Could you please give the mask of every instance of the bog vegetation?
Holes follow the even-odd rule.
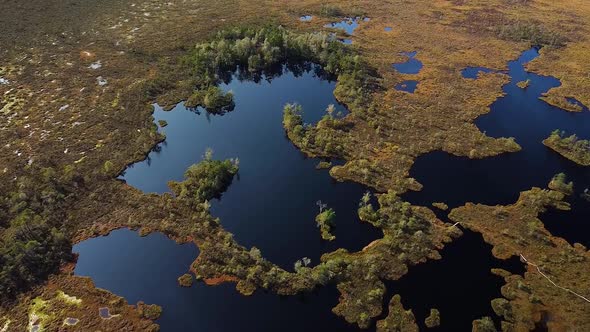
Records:
[[[219,84],[228,81],[236,73],[240,79],[246,78],[256,80],[264,76],[268,78],[281,73],[282,65],[296,67],[308,63],[316,63],[324,69],[324,74],[338,78],[337,94],[347,103],[357,104],[369,101],[370,91],[378,86],[374,77],[374,73],[358,55],[330,35],[323,33],[312,33],[300,34],[291,32],[281,27],[267,26],[260,28],[235,28],[220,32],[209,42],[196,45],[182,60],[181,66],[185,72],[189,73],[190,79],[182,83],[193,91],[185,104],[190,107],[203,106],[208,112],[221,113],[233,110],[233,93],[220,90]]]
[[[61,264],[72,261],[71,243],[67,236],[66,224],[64,226],[64,207],[70,194],[70,189],[60,184],[62,180],[57,172],[51,168],[38,169],[31,167],[31,176],[19,178],[16,190],[0,199],[0,304],[10,302],[20,293],[27,290],[46,279],[49,275],[58,271]],[[67,177],[75,183],[80,184],[80,180],[70,175]]]
[[[185,180],[181,182],[171,181],[168,183],[170,188],[177,198],[189,202],[193,207],[198,207],[204,204],[208,204],[209,199],[218,198],[228,188],[239,168],[239,163],[238,159],[221,161],[212,159],[212,150],[208,149],[202,161],[189,167],[185,174]]]
[[[328,75],[338,79],[337,92],[342,101],[354,106],[368,103],[371,93],[379,87],[375,74],[357,54],[328,34],[320,33],[297,34],[276,26],[227,29],[218,33],[209,42],[196,45],[168,75],[163,75],[134,87],[151,99],[181,91],[187,100],[187,106],[203,106],[208,112],[221,113],[233,110],[233,93],[220,90],[219,85],[238,73],[239,78],[259,79],[279,74],[284,65],[300,70],[310,63],[319,64],[323,69],[322,75]],[[37,169],[30,167],[29,176],[20,176],[15,190],[2,190],[8,194],[0,198],[0,286],[1,302],[5,302],[45,280],[51,274],[57,272],[62,264],[73,260],[70,238],[76,230],[74,225],[64,225],[67,201],[75,201],[75,193],[84,191],[84,179],[78,176],[74,166],[70,166],[58,171],[51,168]],[[209,151],[203,161],[186,170],[185,181],[168,183],[176,198],[199,211],[204,218],[208,215],[209,200],[219,196],[230,184],[238,169],[238,160],[213,160]],[[106,161],[98,177],[113,177],[117,168],[112,162]],[[121,101],[128,107],[132,107],[146,98],[132,98]],[[183,75],[188,73],[188,79],[179,79],[179,70]]]
[[[331,232],[332,227],[334,226],[334,222],[336,217],[336,214],[333,209],[329,208],[324,208],[320,207],[320,213],[316,216],[316,220],[317,226],[320,230],[322,239],[328,241],[332,241],[336,238]]]
[[[567,158],[583,166],[590,166],[590,140],[581,140],[574,134],[566,137],[564,132],[556,129],[548,138],[543,141],[545,145]]]
[[[558,32],[550,30],[542,26],[542,25],[531,22],[520,21],[516,21],[499,26],[496,31],[499,37],[503,39],[518,41],[527,41],[533,46],[543,46],[560,47],[564,46],[567,41],[565,37]]]

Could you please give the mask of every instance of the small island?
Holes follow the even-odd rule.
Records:
[[[434,308],[430,310],[430,314],[425,320],[425,324],[428,328],[432,328],[440,326],[440,313],[437,308],[436,310]]]
[[[568,137],[565,137],[565,132],[558,130],[554,130],[548,138],[543,141],[544,144],[564,157],[582,166],[590,166],[590,140],[581,140],[574,134]]]
[[[446,203],[440,202],[433,202],[432,205],[433,207],[438,208],[438,209],[443,211],[447,211],[449,207]]]
[[[530,83],[530,79],[526,79],[528,80],[521,81],[517,83],[517,86],[522,89],[525,89],[529,87]]]
[[[185,174],[185,180],[181,182],[169,181],[168,184],[171,190],[178,199],[188,200],[196,206],[218,197],[228,188],[239,168],[239,162],[237,159],[217,160],[212,160],[213,150],[207,149],[202,161],[189,167]]]
[[[187,273],[185,274],[184,274],[178,278],[178,282],[181,287],[191,287],[193,283],[193,279],[194,280],[191,274]]]
[[[316,169],[328,169],[332,167],[332,163],[328,161],[321,161],[316,165]]]
[[[553,190],[558,191],[566,195],[571,195],[574,191],[573,186],[573,182],[567,182],[567,177],[565,173],[559,173],[554,176],[550,182],[548,186],[549,188]]]
[[[316,218],[317,227],[320,228],[321,234],[322,239],[328,241],[333,241],[336,237],[331,233],[331,229],[333,226],[336,215],[333,209],[325,207],[327,206],[320,201],[317,202],[318,206],[320,207],[320,211]]]

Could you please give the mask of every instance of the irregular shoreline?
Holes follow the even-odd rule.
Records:
[[[2,115],[8,119],[0,135],[7,144],[0,147],[4,157],[0,162],[3,195],[14,192],[14,179],[30,176],[31,168],[23,167],[30,162],[61,171],[73,169],[84,181],[86,188],[76,188],[79,197],[67,205],[67,227],[74,236],[74,242],[105,234],[116,228],[127,227],[138,229],[144,234],[159,231],[182,243],[196,238],[201,246],[207,236],[220,230],[208,220],[193,221],[190,210],[165,195],[158,197],[143,194],[114,180],[114,171],[122,169],[133,160],[139,160],[161,139],[154,131],[144,92],[168,88],[166,84],[149,86],[150,80],[166,71],[169,64],[157,64],[155,59],[166,59],[221,27],[253,20],[261,5],[245,3],[239,10],[207,3],[196,9],[191,4],[173,4],[174,10],[145,0],[131,6],[125,2],[103,7],[83,6],[67,14],[57,6],[47,6],[35,0],[20,7],[3,10],[6,21],[14,23],[0,39],[13,47],[2,51],[8,64],[1,63],[0,74],[8,83],[0,85]],[[490,9],[465,4],[465,16],[453,12],[452,6],[409,8],[404,4],[375,4],[367,5],[366,12],[375,26],[360,27],[354,39],[364,42],[360,50],[383,77],[383,86],[390,87],[399,77],[387,70],[397,53],[418,47],[426,67],[419,75],[421,82],[419,93],[402,97],[395,91],[384,92],[377,110],[357,110],[347,120],[354,128],[343,153],[349,160],[345,166],[332,169],[331,174],[340,179],[365,183],[384,192],[389,189],[416,190],[421,186],[408,177],[414,159],[420,154],[439,149],[455,154],[482,158],[511,150],[498,141],[481,134],[471,123],[498,96],[502,78],[491,75],[470,86],[456,77],[457,68],[478,64],[501,68],[508,57],[525,47],[523,42],[498,41],[477,17]],[[533,19],[538,19],[551,28],[560,28],[565,21],[571,27],[567,33],[570,41],[565,48],[547,49],[541,58],[530,65],[536,71],[560,77],[564,85],[549,92],[549,96],[573,96],[588,105],[589,87],[578,66],[585,64],[587,42],[576,38],[577,31],[587,31],[586,25],[570,18],[588,15],[589,7],[581,4],[574,14],[566,2],[557,1],[549,5],[556,17],[548,19],[535,3],[505,8],[506,13],[492,11],[492,25],[524,12]],[[312,1],[286,4],[288,11],[268,6],[270,18],[295,28],[313,30],[318,28],[293,21],[292,12],[320,12],[320,5]],[[394,38],[401,32],[416,43],[382,38],[382,26],[391,20],[383,14],[393,12],[392,7],[403,14],[393,19],[396,29],[389,34]],[[14,21],[23,13],[44,27],[44,36],[29,28],[38,25]],[[448,44],[438,49],[429,36],[448,35]],[[407,27],[422,21],[431,22],[421,32]],[[87,65],[101,59],[104,67],[93,69]],[[97,85],[97,76],[108,78],[106,85]],[[319,15],[316,22],[323,24],[333,20]],[[343,4],[343,9],[351,12],[353,4]],[[478,50],[472,49],[473,39],[477,40]],[[181,31],[173,22],[183,22]],[[170,217],[169,211],[179,211],[175,217]],[[372,177],[365,176],[363,169],[368,169]],[[324,132],[331,133],[334,127],[328,126]],[[192,222],[202,228],[194,231]],[[85,288],[92,295],[93,289]]]

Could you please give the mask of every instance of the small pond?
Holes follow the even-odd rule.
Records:
[[[417,87],[419,82],[414,80],[408,80],[397,84],[394,88],[399,91],[402,91],[410,93],[414,93]]]
[[[355,17],[353,18],[346,18],[339,22],[335,22],[324,25],[324,27],[342,30],[344,31],[346,35],[351,36],[353,35],[355,30],[359,27],[359,22],[367,22],[371,19],[367,17],[362,18],[360,17]],[[340,39],[343,43],[348,44],[352,44],[352,39]]]
[[[417,59],[417,51],[411,52],[403,52],[400,54],[408,58],[405,62],[397,63],[392,65],[395,70],[400,73],[405,74],[409,74],[413,75],[419,73],[423,67],[422,62]]]

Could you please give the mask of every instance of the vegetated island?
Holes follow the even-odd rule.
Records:
[[[558,173],[553,177],[548,186],[550,189],[561,192],[566,195],[572,195],[574,191],[574,185],[572,181],[568,182],[567,181],[567,177],[565,173]]]
[[[568,159],[582,166],[590,166],[590,140],[581,140],[574,134],[566,137],[564,131],[556,130],[551,133],[551,135],[543,141],[543,144]]]
[[[317,201],[320,208],[320,212],[318,214],[315,219],[317,226],[320,230],[322,239],[328,241],[332,241],[336,238],[331,232],[336,216],[336,214],[333,209],[326,207],[321,201]]]
[[[194,279],[192,275],[188,273],[186,273],[179,277],[178,278],[178,282],[180,286],[185,287],[190,287],[193,285]]]

